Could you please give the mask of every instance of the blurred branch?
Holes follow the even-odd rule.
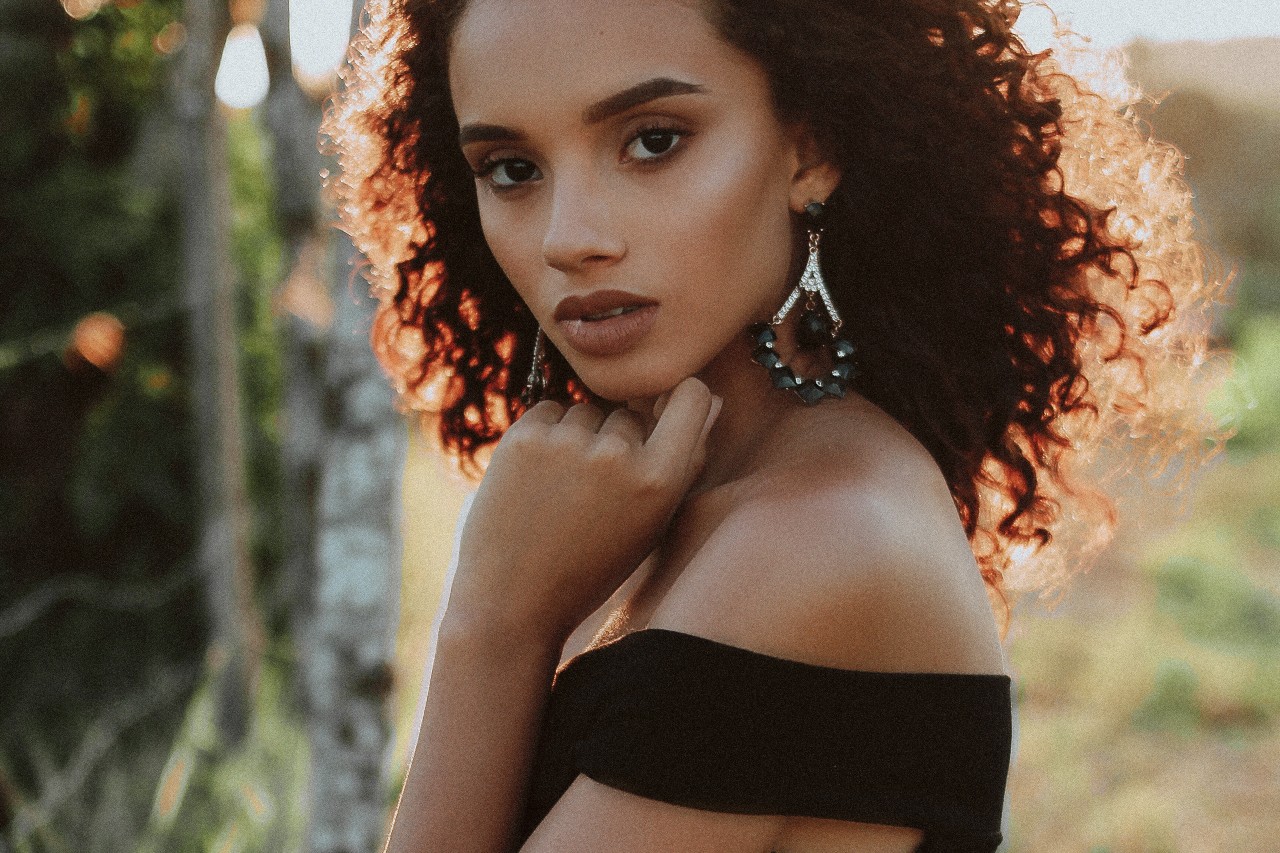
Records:
[[[0,341],[0,371],[11,369],[29,361],[60,353],[68,344],[81,317],[48,326],[7,341]],[[125,303],[99,310],[118,318],[127,329],[158,322],[177,315],[189,307],[177,300],[160,297],[144,307],[135,302]]]
[[[299,311],[295,303],[312,304],[329,299],[327,265],[331,249],[322,214],[319,177],[322,166],[317,141],[321,113],[319,105],[306,96],[293,76],[289,40],[289,3],[269,2],[261,28],[270,70],[270,88],[265,104],[265,117],[272,144],[272,162],[277,212],[283,233],[287,274],[276,295],[285,381],[283,390],[281,459],[283,479],[285,548],[281,576],[295,648],[302,649],[310,643],[316,583],[316,509],[321,477],[321,454],[328,438],[324,421],[325,395],[322,373],[331,332],[330,323],[316,324],[306,315],[326,313]],[[292,699],[305,710],[305,691],[297,688]]]
[[[19,846],[31,835],[49,824],[58,810],[71,798],[81,792],[96,768],[117,743],[125,732],[152,714],[166,707],[185,692],[195,679],[196,670],[192,668],[170,668],[157,674],[144,689],[115,705],[92,724],[62,771],[45,784],[39,798],[32,803],[23,804],[16,813],[12,826],[11,843]]]
[[[213,87],[220,47],[231,23],[226,3],[185,3],[186,42],[176,72],[174,93],[182,155],[183,282],[188,306],[192,395],[196,427],[201,513],[198,561],[205,578],[217,660],[218,729],[229,746],[238,742],[246,733],[263,632],[253,601],[253,569],[250,556],[248,506],[238,354],[234,272],[231,259],[230,194],[227,170],[226,123],[215,102]]]
[[[62,600],[72,600],[93,605],[101,609],[121,611],[144,611],[162,607],[198,579],[198,574],[192,567],[173,573],[161,581],[153,584],[141,583],[124,586],[114,586],[91,576],[71,576],[46,584],[0,612],[0,639],[13,636],[36,622],[47,611]]]

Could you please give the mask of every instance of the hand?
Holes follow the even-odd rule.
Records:
[[[496,448],[463,530],[457,570],[450,593],[447,616],[561,645],[571,632],[611,596],[651,551],[704,464],[706,439],[721,406],[702,382],[690,377],[658,401],[654,410],[657,420],[649,434],[639,414],[622,408],[607,415],[592,405],[580,404],[568,409],[554,402],[538,403],[513,424]]]

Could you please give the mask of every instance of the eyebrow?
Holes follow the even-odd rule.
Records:
[[[519,141],[524,137],[515,131],[502,126],[478,123],[473,123],[465,126],[460,129],[458,140],[459,147],[464,147],[469,144],[477,142],[502,142]]]
[[[647,80],[601,100],[587,107],[582,114],[583,122],[589,125],[598,124],[652,100],[679,95],[705,93],[706,89],[702,85],[664,77]],[[499,125],[472,123],[461,128],[459,134],[459,147],[482,141],[496,141],[500,142],[519,141],[524,137],[515,130]]]
[[[645,81],[604,99],[586,108],[583,113],[583,122],[589,125],[600,123],[635,107],[656,99],[678,95],[706,93],[705,87],[698,84],[662,77]]]

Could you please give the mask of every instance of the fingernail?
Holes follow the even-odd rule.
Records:
[[[723,404],[723,399],[714,395],[707,419],[702,432],[703,440],[707,436],[719,417]]]

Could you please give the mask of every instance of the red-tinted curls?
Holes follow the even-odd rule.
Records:
[[[1213,425],[1186,405],[1205,359],[1206,313],[1222,288],[1205,279],[1203,255],[1190,236],[1191,208],[1176,152],[1145,139],[1127,110],[1134,93],[1096,94],[1047,54],[1031,54],[1013,32],[1018,0],[727,0],[706,4],[708,18],[728,42],[755,59],[769,76],[779,118],[807,124],[844,175],[824,214],[824,274],[858,352],[864,393],[915,434],[941,466],[991,591],[1002,595],[1011,568],[1016,589],[1059,586],[1106,539],[1113,522],[1109,503],[1071,475],[1112,434],[1130,435],[1146,457],[1202,456]],[[448,95],[446,42],[463,4],[458,0],[376,0],[326,128],[342,161],[342,177],[332,185],[346,226],[371,261],[382,306],[372,341],[408,406],[432,414],[445,449],[471,464],[515,418],[537,326],[488,250],[481,232],[472,175],[457,148],[457,122]],[[553,350],[548,396],[583,400],[589,394]],[[1065,532],[1072,545],[1055,553],[1051,545]]]

